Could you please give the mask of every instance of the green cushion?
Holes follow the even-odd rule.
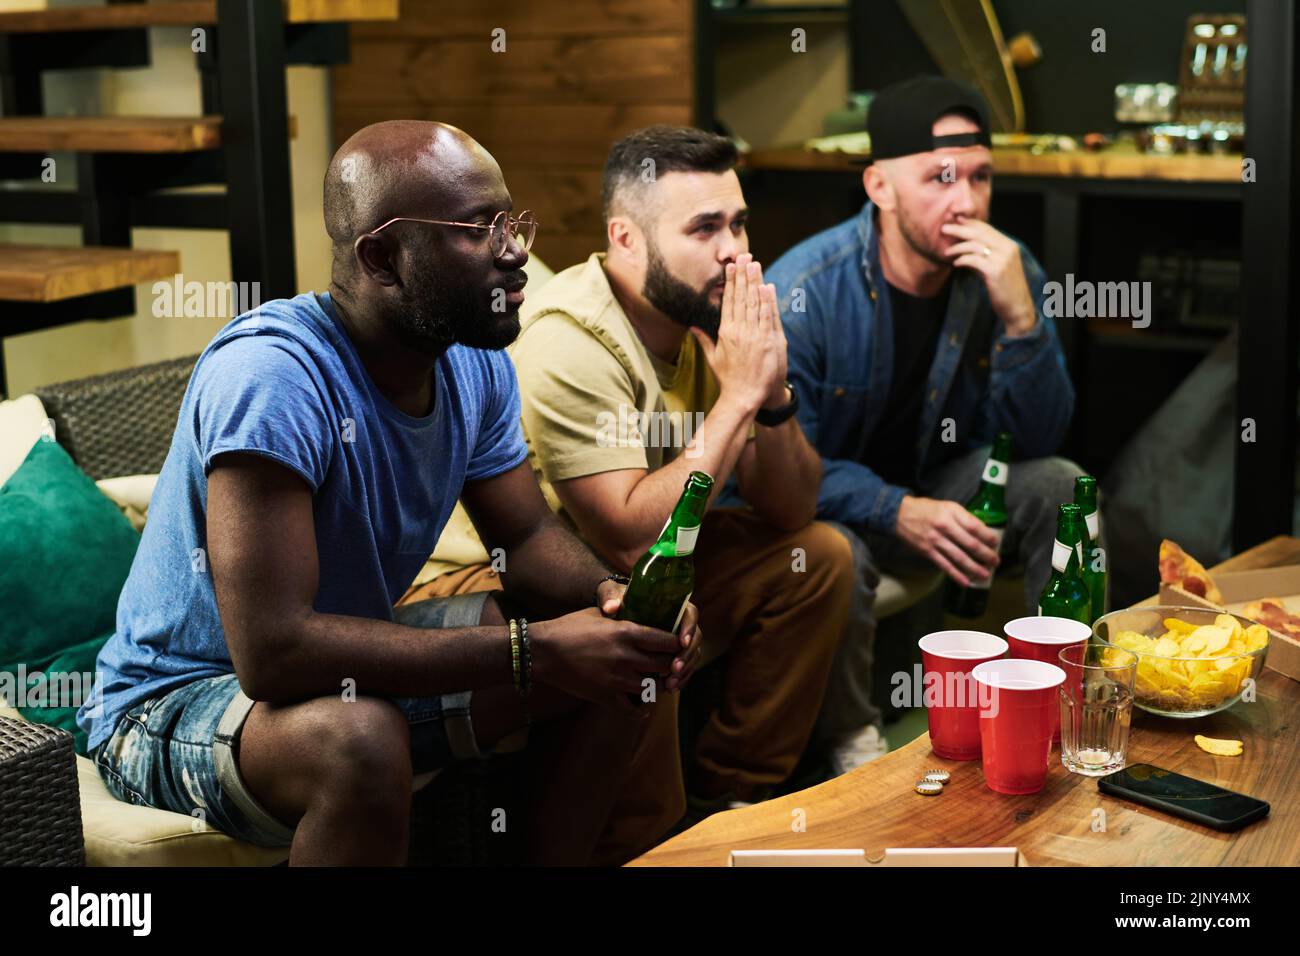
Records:
[[[130,569],[140,538],[125,517],[54,441],[37,441],[19,468],[0,489],[0,609],[0,670],[5,676],[0,691],[15,690],[21,664],[29,675],[25,689],[34,690],[32,673],[49,669],[46,686],[72,688],[70,673],[93,672],[96,653],[114,630],[118,597]],[[75,706],[50,707],[48,701],[18,708],[26,718],[77,732],[77,750],[84,753],[85,736],[74,728]]]

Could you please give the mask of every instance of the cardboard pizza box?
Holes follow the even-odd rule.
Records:
[[[1300,614],[1300,564],[1282,567],[1215,574],[1212,579],[1221,592],[1225,604],[1221,606],[1172,584],[1161,584],[1160,601],[1165,604],[1201,606],[1241,614],[1245,605],[1258,600],[1279,599],[1289,612]],[[1300,682],[1300,641],[1269,628],[1270,637],[1265,666]]]

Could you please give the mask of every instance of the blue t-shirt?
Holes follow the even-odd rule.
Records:
[[[399,410],[378,392],[326,296],[310,294],[273,301],[228,323],[201,353],[186,389],[173,439],[153,494],[142,539],[118,603],[115,632],[98,655],[99,689],[76,715],[92,749],[107,739],[126,709],[192,681],[233,672],[206,557],[207,475],[216,454],[247,451],[278,461],[300,475],[312,489],[320,584],[313,605],[317,612],[393,620],[392,608],[431,554],[466,481],[484,479],[513,468],[526,459],[517,380],[506,353],[453,346],[436,363],[436,402],[432,414],[416,418]],[[91,714],[102,690],[102,714]]]

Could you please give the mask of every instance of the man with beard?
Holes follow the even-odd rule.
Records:
[[[102,693],[79,713],[100,775],[117,798],[201,817],[231,836],[265,846],[289,846],[291,864],[396,864],[406,861],[412,778],[485,753],[529,726],[530,860],[543,863],[621,862],[659,841],[675,815],[645,813],[648,792],[672,812],[683,809],[671,768],[633,780],[628,773],[653,724],[628,698],[649,674],[684,682],[698,659],[695,609],[688,606],[678,636],[615,620],[624,587],[546,507],[526,458],[515,375],[503,348],[517,336],[527,251],[536,228],[528,213],[516,217],[498,165],[471,137],[442,123],[390,122],[364,128],[340,148],[326,174],[324,215],[334,248],[330,291],[271,302],[227,324],[197,359],[136,558],[120,599],[116,632],[101,651]],[[487,593],[394,607],[435,543],[459,495],[486,542],[512,553],[509,595],[566,615],[530,623]]]
[[[820,473],[819,460],[792,416],[798,403],[786,380],[786,348],[771,289],[747,251],[746,206],[735,171],[736,149],[727,139],[689,128],[653,127],[634,132],[612,146],[603,174],[607,249],[556,275],[523,309],[521,337],[510,350],[521,382],[524,429],[548,500],[604,559],[626,572],[655,541],[692,471],[703,471],[715,478],[715,494],[734,475],[747,509],[712,509],[703,521],[693,555],[705,661],[726,652],[721,700],[700,733],[688,782],[695,815],[764,798],[794,770],[814,725],[848,605],[852,571],[848,542],[829,527],[812,522]],[[464,521],[453,520],[424,576],[433,578],[411,595],[458,593],[492,585],[499,558],[510,568],[513,555],[489,555]]]
[[[1026,613],[1033,614],[1050,570],[1057,504],[1072,501],[1077,464],[1051,455],[1065,436],[1075,397],[1052,318],[1044,312],[1044,272],[1026,248],[988,224],[993,172],[987,108],[975,89],[941,77],[918,77],[880,91],[867,113],[873,159],[862,179],[869,198],[859,215],[792,248],[771,267],[790,347],[790,377],[803,398],[798,419],[821,455],[824,471],[817,516],[852,530],[856,560],[868,568],[860,582],[860,600],[870,606],[879,568],[935,567],[961,586],[987,584],[999,561],[998,536],[964,508],[980,483],[995,434],[1010,432],[1015,456],[1005,494],[1009,518],[1001,551],[1023,565]],[[845,650],[857,660],[836,668],[836,674],[866,674],[871,658],[872,630]],[[859,686],[859,709],[844,716],[850,726],[872,710],[866,681]]]

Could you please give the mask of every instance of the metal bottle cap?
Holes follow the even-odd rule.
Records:
[[[914,786],[917,793],[928,796],[937,795],[943,791],[943,784],[937,782],[925,780],[921,780]]]
[[[947,783],[951,778],[951,774],[945,770],[932,770],[925,773],[923,779],[925,781],[938,783],[942,785]]]

